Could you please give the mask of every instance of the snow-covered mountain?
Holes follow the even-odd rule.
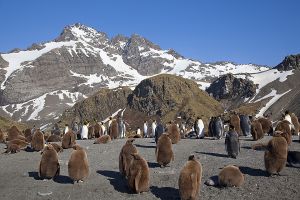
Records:
[[[252,64],[235,64],[230,62],[204,63],[184,57],[173,50],[163,50],[159,46],[140,36],[136,35],[129,37],[119,35],[110,39],[106,34],[89,27],[79,24],[75,24],[64,28],[60,36],[52,41],[39,44],[34,44],[26,50],[17,50],[0,55],[0,114],[9,116],[16,120],[23,121],[34,121],[38,124],[44,124],[56,120],[65,109],[86,98],[101,88],[115,88],[119,86],[129,86],[133,88],[143,79],[162,73],[174,74],[194,80],[198,83],[200,88],[205,89],[217,78],[221,75],[229,73],[235,74],[252,79],[255,83],[259,84],[258,91],[266,84],[277,78],[283,79],[294,72],[288,71],[282,73],[278,70]]]

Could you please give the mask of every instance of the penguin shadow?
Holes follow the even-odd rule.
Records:
[[[128,187],[127,186],[127,182],[126,180],[119,172],[107,170],[97,170],[97,173],[103,176],[107,177],[110,183],[114,188],[117,191],[122,193],[126,193],[131,194],[131,193]]]
[[[240,148],[247,149],[253,149],[249,146],[244,146]]]
[[[195,153],[208,155],[218,157],[228,158],[228,155],[227,154],[223,154],[210,152],[199,152],[195,151]]]
[[[246,174],[252,176],[260,176],[267,177],[269,176],[267,172],[264,170],[251,168],[249,167],[239,166],[240,171],[244,174]]]
[[[220,140],[221,138],[218,139],[214,137],[203,137],[205,138],[201,138],[201,140]],[[198,139],[200,138],[195,138]]]
[[[175,188],[169,187],[162,187],[160,188],[156,186],[151,186],[150,189],[151,193],[155,195],[158,199],[165,200],[180,200],[179,190]]]
[[[60,176],[55,176],[53,179],[54,182],[62,184],[74,184],[74,182],[69,176],[59,175]]]
[[[42,180],[42,178],[40,178],[38,172],[28,172],[29,177],[31,177],[35,179],[36,180]]]
[[[156,148],[156,146],[149,146],[145,145],[135,144],[136,147],[147,148]]]
[[[24,149],[24,151],[29,152],[35,152],[34,149],[28,146]]]
[[[158,163],[152,162],[148,162],[148,167],[151,168],[160,168],[160,165]]]

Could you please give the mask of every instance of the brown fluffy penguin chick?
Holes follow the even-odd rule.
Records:
[[[242,135],[241,130],[240,123],[240,119],[238,114],[235,113],[231,115],[230,118],[230,125],[232,125],[235,129],[235,130],[238,134],[239,136]]]
[[[58,153],[63,152],[63,148],[59,145],[55,143],[51,143],[51,144],[56,151]]]
[[[281,135],[287,139],[288,146],[289,145],[292,143],[292,137],[291,133],[290,124],[287,120],[284,120],[279,122],[278,123],[275,129],[275,130],[277,133],[278,135],[281,132],[281,133],[285,133]],[[280,132],[278,132],[279,130]]]
[[[97,123],[95,123],[94,128],[94,134],[95,138],[100,138],[98,137],[102,136],[102,131],[101,126]]]
[[[294,127],[292,131],[294,135],[298,135],[299,133],[300,126],[298,118],[293,112],[290,116],[291,116],[292,124],[293,122]]]
[[[181,138],[180,137],[179,129],[175,123],[173,123],[169,125],[167,132],[168,133],[170,138],[172,142],[172,144],[177,144]]]
[[[49,136],[49,139],[48,137],[47,142],[61,142],[62,139],[61,138],[59,135],[51,134],[53,135]]]
[[[134,192],[138,193],[145,192],[149,191],[149,185],[150,179],[149,181],[150,176],[149,169],[147,161],[138,154],[132,154],[133,158],[131,162],[129,167],[128,178],[128,184],[130,189]]]
[[[13,153],[11,154],[15,153],[20,152],[20,147],[16,144],[9,144],[7,147],[7,151],[6,149],[5,153]]]
[[[133,158],[132,154],[138,153],[137,148],[133,145],[134,139],[128,139],[125,144],[122,148],[119,155],[119,170],[121,174],[122,175],[127,177],[128,176],[128,172],[129,166]]]
[[[165,167],[167,165],[172,161],[170,160],[174,160],[174,156],[172,148],[172,142],[170,138],[169,139],[168,134],[165,133],[161,135],[158,140],[155,152],[156,154],[156,158],[157,162],[161,167]]]
[[[267,146],[267,150],[265,153],[264,158],[266,171],[271,175],[278,174],[283,169],[286,164],[287,158],[288,149],[288,145],[286,139],[283,137],[278,135],[278,136],[273,137],[269,142]]]
[[[39,151],[43,150],[45,146],[45,142],[43,133],[39,130],[37,130],[33,135],[31,143],[31,147],[32,147],[34,151]]]
[[[42,156],[39,167],[39,177],[43,179],[45,178],[50,179],[54,177],[54,176],[58,176],[60,173],[60,166],[58,160],[58,156],[57,152],[51,144],[49,144],[43,149]]]
[[[289,146],[292,142],[292,135],[290,133],[279,131],[275,131],[273,135],[274,137],[277,136],[281,136],[285,138],[287,142],[287,143]]]
[[[31,136],[31,131],[29,128],[25,129],[24,134],[24,135],[26,138]]]
[[[19,138],[18,137],[19,134],[20,136],[20,132],[16,126],[12,126],[8,131],[8,135],[7,140],[8,141],[15,139]]]
[[[232,186],[240,187],[244,182],[244,176],[237,166],[229,165],[225,167],[224,167],[219,174],[218,179],[219,185],[225,187],[234,187]]]
[[[118,124],[117,120],[114,119],[111,124],[109,128],[109,134],[112,140],[117,138],[119,134],[118,125]]]
[[[256,119],[261,123],[264,135],[266,132],[268,135],[272,135],[273,131],[273,128],[272,123],[269,119],[263,117]]]
[[[89,175],[89,165],[87,155],[85,151],[82,147],[78,145],[74,145],[73,148],[74,149],[72,153],[70,159],[68,163],[68,172],[69,176],[73,181],[77,181],[77,182],[85,180]]]
[[[184,166],[180,172],[178,183],[179,187],[180,198],[183,200],[192,200],[199,199],[200,188],[202,175],[202,166],[199,161],[198,162],[194,155],[190,155],[187,162],[186,162]]]
[[[103,135],[101,136],[94,141],[94,144],[105,144],[110,142],[111,141],[111,137],[108,135]]]
[[[23,140],[17,139],[15,139],[7,142],[7,146],[14,144],[19,146],[20,148],[24,148],[28,145],[31,144]]]
[[[95,138],[94,131],[94,126],[89,126],[88,129],[88,139],[90,139]]]
[[[71,148],[76,144],[76,140],[75,135],[73,132],[74,131],[69,130],[71,131],[69,131],[65,134],[63,135],[62,142],[62,148],[65,149]]]
[[[288,151],[288,145],[286,139],[279,134],[277,134],[266,144],[256,144],[251,147],[254,149],[262,148],[265,149],[264,160],[266,170],[271,176],[279,173],[283,169],[286,164]]]
[[[0,128],[0,143],[4,143],[5,142],[5,138],[4,134]]]
[[[264,136],[264,134],[261,123],[257,120],[254,120],[251,124],[251,134],[253,138],[254,141],[256,141],[263,138]]]

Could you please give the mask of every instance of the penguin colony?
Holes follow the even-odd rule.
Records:
[[[299,124],[298,120],[293,113],[285,113],[290,115],[291,121],[284,119],[278,122],[273,130],[272,122],[266,118],[262,118],[249,120],[248,116],[240,116],[236,113],[233,113],[229,121],[229,131],[225,133],[222,121],[220,117],[213,117],[209,125],[209,135],[216,139],[225,138],[225,148],[230,158],[237,158],[239,154],[240,150],[239,136],[243,135],[247,137],[251,134],[254,141],[260,140],[266,134],[274,136],[266,143],[257,143],[252,146],[253,150],[261,148],[265,150],[264,157],[265,170],[270,176],[279,175],[282,170],[287,164],[294,167],[300,167],[300,152],[292,151],[287,151],[291,141],[292,134],[299,134]],[[76,133],[69,129],[62,137],[56,134],[48,135],[45,141],[45,135],[38,129],[32,134],[30,129],[26,129],[23,133],[18,130],[16,126],[12,126],[5,134],[0,128],[0,142],[6,143],[7,147],[5,153],[17,153],[30,145],[32,150],[41,152],[41,160],[39,164],[38,173],[41,179],[51,179],[60,175],[60,167],[58,154],[69,148],[73,148],[68,164],[68,174],[73,182],[81,182],[87,180],[90,173],[89,161],[86,150],[82,147],[76,144]],[[128,187],[131,192],[137,193],[148,192],[150,188],[150,184],[151,180],[148,163],[138,151],[134,144],[135,138],[129,138],[121,149],[119,156],[119,172],[127,181]],[[179,194],[181,199],[199,199],[201,195],[200,191],[203,169],[199,158],[192,154],[187,156],[187,161],[182,167],[179,175],[178,182]],[[156,161],[161,168],[171,165],[175,158],[173,150],[173,145],[179,143],[181,138],[186,137],[173,121],[167,127],[165,132],[155,139],[157,142],[155,150]],[[246,182],[244,175],[240,170],[238,166],[233,165],[229,165],[221,169],[216,182],[209,180],[205,182],[206,185],[224,187],[241,187]],[[93,144],[106,144],[119,137],[117,120],[112,120],[111,126],[108,130],[108,134],[104,134],[100,126],[96,124],[93,128],[89,127],[89,139],[96,138]],[[61,145],[54,142],[61,142]]]

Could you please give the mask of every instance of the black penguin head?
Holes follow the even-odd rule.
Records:
[[[130,140],[129,138],[126,142],[126,144],[131,144],[136,140],[132,138]]]
[[[195,159],[195,155],[193,154],[191,154],[188,159],[189,160],[194,160]]]
[[[235,130],[235,127],[233,125],[229,125],[229,130]]]

